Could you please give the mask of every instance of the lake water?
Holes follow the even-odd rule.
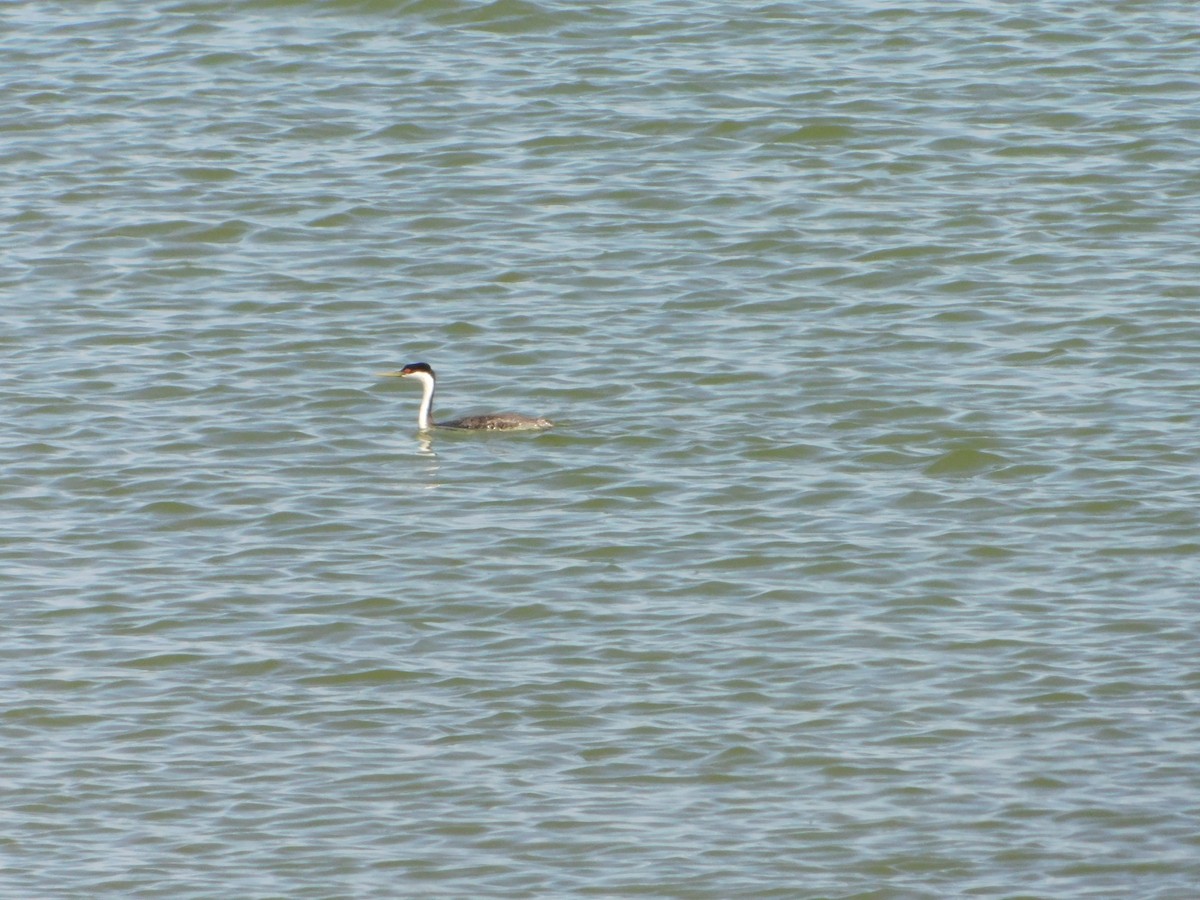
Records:
[[[0,10],[0,352],[0,594],[0,893],[4,897],[1190,898],[1200,883],[1200,37],[1194,3],[690,2],[156,0],[142,3],[14,2]],[[555,419],[542,434],[417,433],[418,385],[375,373],[420,359],[438,368],[441,413],[512,409]]]

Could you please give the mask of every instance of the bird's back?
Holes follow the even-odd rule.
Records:
[[[469,416],[449,421],[436,423],[440,427],[479,430],[521,430],[542,429],[552,427],[552,422],[543,418],[535,418],[515,413],[497,413],[483,415]]]

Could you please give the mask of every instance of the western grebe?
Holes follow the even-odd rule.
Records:
[[[543,418],[534,418],[515,413],[502,413],[471,416],[444,422],[434,422],[432,418],[432,406],[436,380],[435,372],[427,363],[419,362],[406,365],[401,370],[379,373],[384,376],[418,379],[423,387],[423,394],[418,413],[418,428],[423,431],[435,427],[480,430],[525,430],[551,428],[553,423]]]

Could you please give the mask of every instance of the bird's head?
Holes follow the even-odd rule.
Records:
[[[408,364],[398,370],[378,373],[382,376],[389,377],[409,377],[418,374],[425,374],[432,377],[435,374],[429,364],[422,362]]]

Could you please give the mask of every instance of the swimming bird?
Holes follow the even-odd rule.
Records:
[[[419,362],[406,365],[400,370],[379,373],[383,376],[418,379],[423,387],[423,395],[418,411],[418,428],[424,432],[432,427],[479,430],[529,430],[551,428],[553,423],[543,418],[535,418],[515,413],[502,413],[478,415],[442,422],[434,422],[432,418],[432,405],[436,382],[435,372],[427,363]]]

